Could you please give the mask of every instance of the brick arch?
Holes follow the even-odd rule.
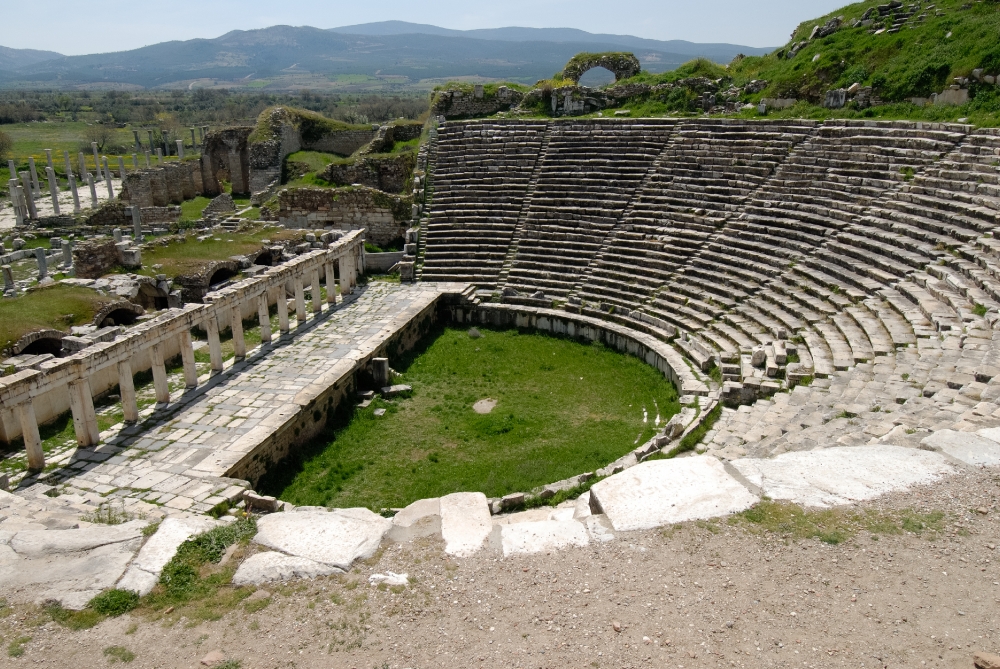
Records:
[[[569,62],[562,73],[563,79],[579,82],[580,78],[589,70],[599,67],[609,70],[614,74],[617,81],[634,76],[641,71],[641,63],[633,53],[603,53],[601,54],[582,54],[575,57]]]

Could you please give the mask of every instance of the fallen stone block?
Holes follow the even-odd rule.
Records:
[[[944,453],[964,463],[975,466],[1000,466],[1000,428],[987,428],[974,433],[949,430],[940,430],[926,437],[920,441],[920,448]]]
[[[355,560],[371,557],[392,525],[391,521],[376,514],[367,509],[336,509],[329,512],[312,510],[268,515],[258,520],[258,532],[253,542],[290,555],[307,559],[347,571]]]
[[[232,583],[237,586],[250,585],[258,585],[269,582],[280,581],[303,578],[313,578],[344,572],[339,568],[302,557],[291,556],[276,552],[266,552],[255,554],[243,562],[233,576]]]
[[[155,586],[164,567],[174,556],[182,543],[193,536],[207,531],[219,525],[219,521],[208,518],[191,517],[183,518],[172,517],[162,521],[155,534],[146,541],[126,573],[118,583],[119,589],[132,590],[142,596],[148,594]]]
[[[487,497],[481,493],[455,493],[440,498],[441,522],[441,531],[445,544],[445,553],[460,557],[466,557],[476,553],[483,545],[493,528]]]
[[[121,543],[141,538],[143,529],[148,523],[142,519],[115,526],[92,526],[87,528],[53,531],[28,530],[19,532],[11,539],[10,545],[21,557],[36,558],[60,554],[81,552],[112,544]]]
[[[391,399],[398,396],[407,395],[412,392],[412,386],[401,384],[381,388],[380,392],[384,398]]]
[[[396,514],[392,520],[392,525],[387,534],[387,539],[400,543],[427,536],[441,536],[441,511],[440,498],[418,500]]]
[[[973,662],[976,669],[1000,669],[1000,655],[984,652],[976,652],[973,657]]]
[[[385,574],[374,574],[369,577],[369,582],[373,587],[383,583],[389,586],[405,586],[409,584],[408,574],[399,574],[389,571]]]
[[[745,510],[759,499],[727,473],[722,463],[714,457],[702,456],[678,459],[647,461],[595,484],[591,490],[591,509],[594,514],[606,514],[614,530],[621,531],[648,529],[685,521],[716,517]]]
[[[573,546],[587,546],[590,540],[585,525],[575,520],[556,521],[552,519],[543,521],[495,525],[490,536],[490,546],[505,557],[517,554],[529,554],[560,549]]]
[[[279,502],[274,496],[266,496],[260,495],[250,489],[243,492],[243,498],[247,506],[247,510],[251,510],[272,513],[279,510]]]
[[[842,505],[875,498],[886,493],[937,480],[957,471],[940,453],[889,445],[874,446],[838,447],[810,451],[786,453],[770,459],[740,459],[732,461],[732,465],[752,484],[759,487],[762,493],[774,499],[791,501],[804,506],[823,507]]]

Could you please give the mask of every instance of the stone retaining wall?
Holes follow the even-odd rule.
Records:
[[[123,202],[143,208],[164,207],[170,204],[178,204],[188,199],[204,194],[203,162],[198,160],[177,162],[168,162],[160,166],[130,172],[126,172],[123,182],[121,198]]]
[[[279,194],[279,207],[278,220],[283,226],[293,229],[320,229],[330,227],[341,230],[364,230],[367,241],[382,246],[390,244],[404,236],[411,215],[411,202],[409,198],[389,195],[367,187],[336,189],[306,188],[284,189]]]
[[[389,193],[400,193],[404,192],[416,165],[416,153],[408,153],[389,157],[362,157],[349,164],[331,164],[321,173],[321,178],[338,186],[363,185]]]

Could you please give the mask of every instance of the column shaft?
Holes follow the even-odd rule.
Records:
[[[76,381],[69,384],[70,397],[74,426],[78,443],[82,447],[96,445],[100,439],[96,415],[89,380],[85,378]]]
[[[322,308],[320,277],[321,276],[318,268],[312,271],[312,311],[317,314],[321,312]]]
[[[181,343],[180,345],[186,388],[196,388],[198,381],[198,377],[190,331],[185,329],[181,334]]]
[[[306,313],[302,277],[295,277],[294,280],[296,315],[298,322],[297,327],[301,327],[306,322]]]
[[[327,303],[332,306],[336,304],[337,300],[337,291],[335,277],[334,266],[333,261],[328,261],[325,265],[325,278],[327,293]]]
[[[242,310],[240,304],[236,303],[231,308],[231,329],[236,359],[243,359],[246,355],[246,347],[244,333],[242,323]]]
[[[261,338],[262,344],[267,344],[271,342],[271,331],[267,291],[258,296],[258,314],[261,333]]]
[[[170,400],[170,393],[168,380],[163,353],[163,344],[157,344],[152,347],[152,370],[156,400],[160,403],[168,403]]]
[[[213,313],[206,318],[205,324],[208,337],[211,366],[212,371],[222,371],[223,364],[220,335],[216,315]]]
[[[287,334],[290,330],[287,297],[287,290],[284,284],[278,286],[277,306],[279,321],[279,329],[282,334]]]
[[[125,360],[118,363],[119,386],[124,419],[125,423],[133,423],[138,422],[139,418],[138,406],[131,365],[129,360]]]
[[[33,405],[30,398],[14,408],[21,427],[22,434],[26,449],[29,470],[38,471],[44,469],[45,463],[39,431]]]

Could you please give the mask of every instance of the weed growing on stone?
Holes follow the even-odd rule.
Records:
[[[81,520],[91,523],[109,525],[117,525],[125,523],[135,519],[135,515],[126,511],[124,507],[124,502],[120,502],[120,508],[116,508],[113,503],[101,504],[97,509],[90,513],[81,516]]]
[[[374,401],[368,408],[341,411],[328,425],[326,432],[271,471],[258,487],[294,504],[380,509],[402,507],[415,500],[473,489],[495,497],[521,492],[603,467],[633,449],[637,433],[644,442],[679,409],[676,390],[656,369],[635,358],[576,340],[510,331],[481,330],[481,338],[471,338],[464,328],[431,331],[417,351],[389,361],[403,376],[395,382],[413,386],[412,397]],[[499,402],[489,414],[475,413],[472,405],[486,397]],[[654,424],[657,405],[662,422]],[[374,410],[385,409],[385,416],[375,416]]]
[[[108,658],[111,663],[119,662],[128,663],[135,659],[135,654],[124,646],[109,646],[103,650],[103,654]]]
[[[76,631],[92,628],[102,621],[105,617],[90,608],[79,611],[73,611],[63,608],[59,603],[55,603],[44,606],[43,611],[46,616],[50,619],[69,629]]]

